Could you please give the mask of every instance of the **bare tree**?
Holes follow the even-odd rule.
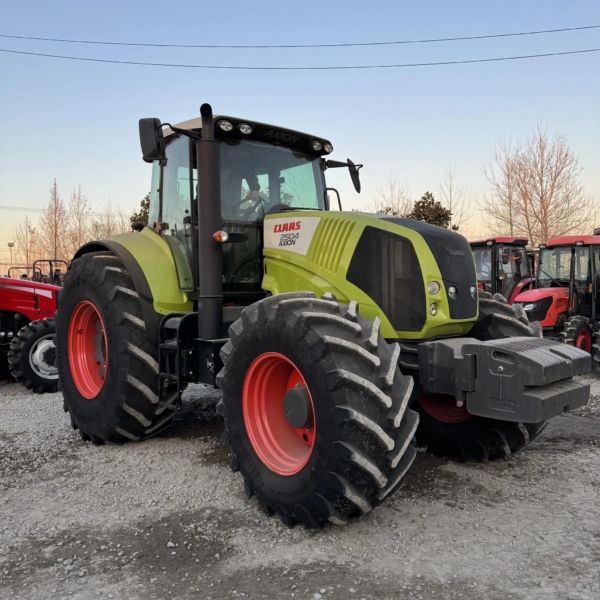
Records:
[[[565,135],[557,135],[550,140],[545,129],[537,126],[532,136],[514,147],[508,142],[503,142],[495,148],[490,165],[483,170],[490,184],[491,194],[483,199],[484,220],[494,234],[522,235],[528,237],[531,244],[538,244],[556,236],[589,232],[593,229],[598,212],[598,202],[586,193],[579,179],[583,168],[569,146]]]
[[[377,196],[374,200],[372,206],[368,208],[376,212],[381,212],[387,215],[404,217],[411,213],[413,206],[413,202],[410,198],[407,184],[398,182],[397,178],[397,174],[390,174],[384,186],[377,186]]]
[[[112,204],[109,199],[105,205],[103,212],[92,219],[90,230],[91,239],[97,240],[107,238],[119,234],[131,231],[131,225],[130,218],[121,211],[116,211],[112,208]]]
[[[68,235],[66,242],[66,249],[69,256],[73,256],[78,249],[87,242],[90,241],[91,209],[88,204],[88,200],[83,194],[80,186],[72,192],[70,199],[67,226]]]
[[[44,207],[44,212],[39,221],[39,238],[40,250],[45,254],[44,258],[59,259],[64,259],[67,254],[65,250],[67,234],[67,210],[58,190],[56,179],[54,179],[50,191],[50,199],[48,205]]]
[[[26,215],[24,222],[17,227],[14,233],[15,245],[15,256],[16,264],[31,266],[34,261],[39,257],[39,252],[37,248],[37,242],[36,229],[32,227],[32,223],[30,218]]]
[[[449,229],[456,230],[463,229],[470,217],[466,203],[466,197],[465,199],[466,190],[465,186],[456,182],[456,177],[457,171],[456,166],[449,166],[446,170],[442,179],[438,184],[440,203],[450,211],[451,217]]]

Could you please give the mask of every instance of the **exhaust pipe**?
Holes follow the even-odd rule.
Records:
[[[211,105],[204,103],[200,109],[202,120],[202,139],[196,143],[196,149],[198,180],[198,267],[199,271],[198,322],[198,337],[202,339],[216,339],[223,337],[223,294],[222,271],[223,254],[222,245],[213,238],[213,234],[222,229],[220,173],[220,144],[214,138],[214,125]]]

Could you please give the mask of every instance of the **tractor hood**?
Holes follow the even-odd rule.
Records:
[[[536,302],[546,298],[561,298],[568,295],[569,291],[567,287],[558,287],[554,288],[539,288],[525,291],[518,295],[515,301],[522,304]]]
[[[462,334],[469,330],[477,316],[476,277],[473,258],[467,240],[460,234],[418,221],[377,214],[351,212],[288,211],[267,216],[264,222],[264,242],[265,274],[262,288],[274,294],[301,289],[311,290],[320,295],[328,291],[335,294],[340,301],[358,300],[362,314],[368,318],[381,317],[383,336],[390,338],[419,339],[442,335]]]

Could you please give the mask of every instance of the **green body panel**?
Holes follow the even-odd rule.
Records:
[[[263,280],[263,289],[274,294],[304,290],[312,291],[318,296],[331,291],[342,303],[353,299],[359,303],[361,313],[369,320],[377,316],[381,319],[380,333],[387,339],[429,339],[439,336],[466,335],[476,321],[476,317],[466,320],[452,320],[449,315],[449,306],[440,271],[430,248],[418,232],[380,218],[376,215],[352,212],[297,211],[266,216],[265,229],[270,219],[319,217],[320,221],[305,255],[278,248],[264,248],[265,273]],[[411,241],[420,262],[428,307],[434,301],[439,309],[434,317],[428,311],[426,323],[420,332],[404,332],[395,330],[387,317],[371,298],[345,278],[355,249],[366,226],[376,227],[403,236]],[[441,288],[437,294],[431,296],[426,289],[430,281],[439,281]]]
[[[173,255],[166,241],[159,235],[148,228],[144,228],[142,232],[134,234],[128,233],[114,236],[110,239],[126,248],[134,257],[142,269],[152,293],[154,308],[157,313],[165,315],[174,312],[193,312],[193,303],[188,298],[186,293],[180,291]]]

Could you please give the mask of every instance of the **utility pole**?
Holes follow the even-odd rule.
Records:
[[[10,251],[10,265],[12,268],[13,264],[13,252],[14,242],[8,242],[8,246]]]

